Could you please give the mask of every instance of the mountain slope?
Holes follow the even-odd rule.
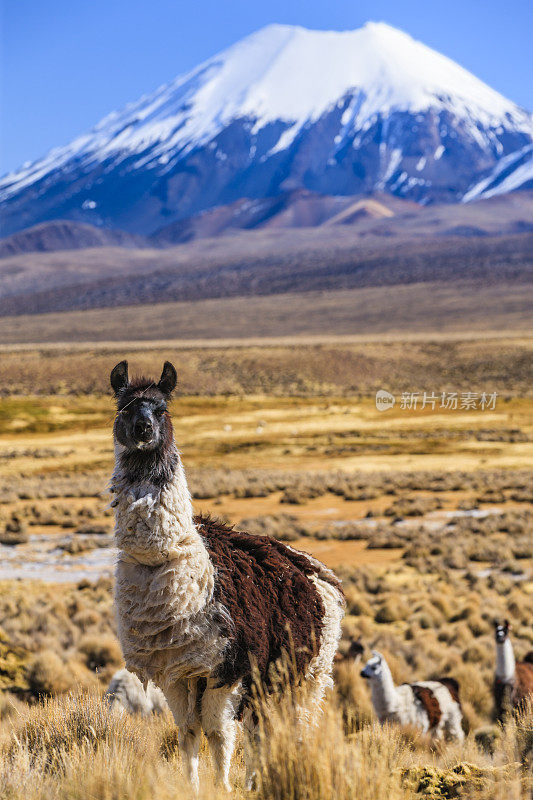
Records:
[[[5,233],[48,219],[63,217],[147,234],[167,223],[243,197],[263,198],[300,188],[331,195],[351,195],[382,190],[420,202],[455,201],[498,164],[499,159],[532,143],[531,117],[453,62],[386,24],[370,23],[358,30],[345,32],[310,31],[297,27],[271,25],[248,37],[146,97],[105,118],[91,132],[0,181],[0,196]]]
[[[304,190],[296,190],[271,198],[252,200],[245,198],[225,206],[220,206],[164,226],[149,237],[142,237],[115,230],[62,220],[42,223],[11,235],[0,240],[0,294],[16,292],[26,286],[31,291],[44,289],[43,261],[38,254],[57,253],[53,286],[69,283],[72,265],[76,276],[81,264],[81,256],[77,255],[73,261],[68,251],[98,248],[101,254],[93,253],[89,270],[95,278],[105,278],[117,268],[106,263],[110,252],[116,248],[144,248],[144,270],[155,268],[162,257],[155,248],[166,248],[199,240],[209,240],[199,248],[211,250],[217,259],[227,245],[213,241],[217,237],[238,236],[233,249],[240,259],[255,255],[262,232],[283,232],[283,248],[292,249],[290,230],[296,242],[302,235],[296,230],[340,226],[348,230],[352,246],[359,240],[383,240],[381,247],[386,250],[391,238],[406,240],[422,237],[437,238],[444,236],[504,236],[533,231],[533,190],[502,193],[474,202],[425,206],[385,193],[354,197],[322,195]],[[265,259],[277,252],[279,242],[272,238],[263,242]],[[23,268],[10,262],[10,257],[27,254]],[[180,259],[181,264],[196,256],[185,248]],[[129,273],[125,262],[122,272]],[[131,255],[132,273],[135,258]]]
[[[0,240],[0,258],[31,252],[49,252],[110,246],[129,247],[139,247],[146,243],[142,238],[117,230],[109,230],[82,223],[76,223],[66,220],[58,220],[40,224],[19,232]]]
[[[383,193],[355,197],[321,195],[304,190],[295,190],[275,197],[258,200],[243,199],[224,206],[220,206],[164,226],[149,237],[149,241],[157,246],[166,247],[205,238],[235,233],[239,230],[255,231],[272,229],[347,226],[353,239],[371,236],[381,238],[399,237],[403,239],[422,236],[438,237],[444,235],[478,236],[483,235],[497,236],[533,231],[533,191],[519,191],[465,204],[437,204],[422,206],[411,201]],[[250,252],[254,251],[254,241],[252,236],[249,241]]]
[[[497,195],[520,190],[533,189],[533,143],[501,159],[489,176],[474,185],[464,196],[464,203],[472,200],[485,199]]]
[[[393,212],[375,199],[324,195],[300,189],[282,193],[277,196],[254,200],[242,199],[230,204],[213,208],[191,217],[179,220],[156,231],[150,238],[153,243],[164,246],[186,242],[198,238],[211,237],[238,230],[253,230],[257,229],[313,227],[333,221],[340,215],[352,208],[352,215],[345,221],[354,221],[358,214],[361,219],[366,213],[370,217],[392,216]],[[388,201],[401,207],[414,208],[418,211],[421,207],[407,201],[384,195]]]

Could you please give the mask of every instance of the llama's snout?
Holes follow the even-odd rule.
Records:
[[[503,644],[507,638],[509,633],[510,627],[509,621],[507,619],[502,623],[496,620],[494,623],[495,635],[495,639],[497,644]]]
[[[133,432],[136,440],[145,444],[150,442],[153,438],[154,434],[154,428],[151,419],[145,415],[141,415],[135,422]]]

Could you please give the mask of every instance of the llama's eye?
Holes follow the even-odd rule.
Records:
[[[154,413],[157,418],[161,418],[163,415],[165,411],[165,409],[166,408],[163,407],[155,409]]]
[[[127,417],[131,415],[131,410],[127,408],[124,409],[120,411],[122,412],[120,412],[122,416]]]

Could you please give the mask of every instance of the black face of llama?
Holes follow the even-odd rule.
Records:
[[[171,479],[176,462],[176,457],[171,420],[167,410],[167,403],[176,385],[177,375],[174,366],[169,362],[165,362],[159,383],[142,378],[129,381],[127,361],[121,361],[111,372],[110,381],[117,400],[117,412],[114,424],[114,437],[117,450],[120,455],[124,473],[132,483],[145,479],[156,485],[162,485]]]
[[[497,621],[494,622],[495,634],[495,639],[497,644],[503,644],[507,638],[509,634],[510,628],[510,622],[506,619],[503,624]]]

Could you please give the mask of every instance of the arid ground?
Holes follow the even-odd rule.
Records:
[[[1,798],[125,798],[185,796],[172,726],[168,719],[148,721],[109,718],[99,696],[122,659],[116,639],[112,599],[112,518],[105,489],[111,471],[113,404],[107,385],[110,367],[126,356],[132,373],[156,374],[167,357],[178,367],[179,385],[172,407],[175,430],[197,507],[237,525],[287,540],[336,569],[344,582],[348,602],[341,653],[354,637],[386,654],[397,682],[449,674],[460,681],[467,743],[434,747],[416,732],[373,729],[368,689],[354,664],[342,662],[336,666],[336,685],[321,723],[297,743],[290,725],[274,718],[275,737],[264,739],[257,754],[262,774],[254,797],[267,798],[469,798],[530,798],[533,769],[533,724],[531,714],[502,728],[494,724],[491,688],[495,659],[492,624],[495,617],[509,617],[517,657],[533,649],[533,451],[532,338],[524,333],[402,335],[397,332],[385,338],[357,337],[228,342],[71,345],[5,345],[1,360],[0,441],[0,574]],[[374,401],[378,388],[395,394],[395,408],[380,413]],[[234,770],[237,797],[245,796],[240,750]],[[206,797],[215,797],[207,759],[202,759]]]

